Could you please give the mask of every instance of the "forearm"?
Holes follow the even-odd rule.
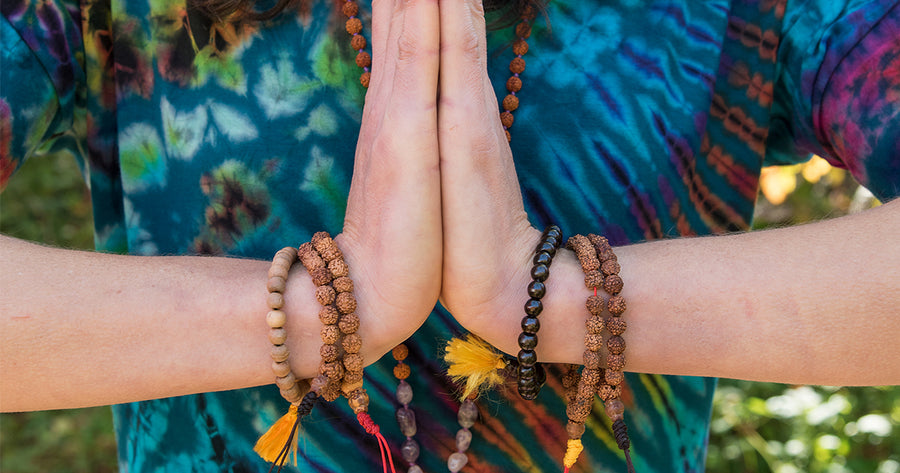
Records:
[[[0,366],[2,411],[64,408],[106,404],[252,386],[273,382],[267,324],[266,285],[269,262],[214,257],[143,257],[111,255],[47,248],[1,236],[0,247],[4,268],[0,275],[0,338]],[[319,334],[318,307],[310,278],[299,264],[295,264],[285,292],[291,362],[295,375],[308,377],[314,374],[319,362]],[[378,339],[363,322],[360,329],[366,343]]]
[[[629,310],[625,311],[628,371],[724,377],[794,383],[850,385],[900,384],[900,346],[896,342],[900,329],[900,248],[896,243],[900,221],[900,201],[861,214],[798,227],[736,235],[662,241],[616,248]],[[584,302],[590,292],[584,287],[581,269],[571,252],[560,252],[552,265],[537,352],[542,360],[580,363],[586,313]],[[520,277],[520,301],[506,314],[508,341],[502,348],[513,353],[528,275]]]

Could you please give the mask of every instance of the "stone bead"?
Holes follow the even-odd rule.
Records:
[[[605,321],[607,328],[612,335],[622,335],[626,331],[627,325],[626,321],[620,317],[609,317]]]
[[[411,385],[404,380],[401,380],[397,387],[396,396],[397,401],[402,405],[407,405],[412,401],[413,397],[413,391]]]
[[[362,86],[367,88],[369,85],[371,77],[371,73],[368,71],[364,71],[360,76],[360,82]]]
[[[280,328],[284,326],[286,322],[286,312],[279,310],[272,310],[267,313],[266,320],[267,323],[270,328]]]
[[[527,291],[530,297],[534,299],[539,299],[543,298],[546,293],[546,286],[543,282],[539,281],[532,281],[527,287]]]
[[[351,48],[356,51],[359,51],[365,49],[367,42],[363,35],[354,35],[351,39]]]
[[[362,371],[364,366],[364,361],[362,355],[357,353],[355,354],[346,354],[344,357],[343,362],[345,369],[349,372]]]
[[[470,430],[466,428],[462,428],[457,431],[456,436],[456,445],[457,451],[462,452],[467,451],[471,444],[472,438],[472,434]]]
[[[624,354],[620,354],[616,355],[610,353],[607,357],[607,368],[611,370],[622,371],[626,364],[626,359]]]
[[[590,333],[585,335],[585,345],[586,349],[592,351],[596,352],[601,350],[603,343],[603,339],[601,334],[594,334]]]
[[[335,300],[336,292],[335,294],[334,288],[329,285],[324,285],[316,287],[315,296],[317,300],[320,304],[324,306],[332,304]]]
[[[604,278],[601,272],[596,270],[585,272],[584,280],[585,286],[590,289],[603,287]]]
[[[415,435],[417,431],[415,413],[413,410],[406,407],[402,407],[396,410],[396,418],[402,434],[407,437],[411,437]]]
[[[337,347],[333,344],[323,344],[320,348],[320,356],[323,362],[332,362],[338,359],[339,355],[339,351]]]
[[[609,349],[610,353],[618,355],[623,353],[626,347],[625,340],[620,336],[611,336],[607,342],[607,348]]]
[[[317,393],[321,393],[321,391],[329,384],[328,378],[324,375],[321,374],[312,379],[310,383],[310,390]]]
[[[323,286],[328,284],[333,280],[330,270],[324,267],[322,267],[308,271],[315,286]]]
[[[291,373],[291,367],[287,361],[277,362],[273,361],[272,366],[272,370],[276,377],[283,377],[290,373]]]
[[[286,287],[286,283],[285,278],[279,276],[275,276],[269,278],[267,282],[267,290],[270,292],[278,292],[283,293]]]
[[[417,465],[411,465],[407,471],[407,473],[424,473],[422,469],[422,468]]]
[[[600,368],[600,366],[602,359],[600,353],[588,350],[583,353],[583,362],[585,369],[595,370]]]
[[[448,457],[447,465],[450,472],[455,473],[459,472],[468,462],[468,458],[466,454],[461,452],[455,452]]]
[[[620,266],[618,262],[614,259],[610,259],[603,262],[600,269],[603,274],[607,275],[618,274],[620,270]]]
[[[392,355],[395,361],[401,361],[405,360],[408,356],[409,352],[408,347],[404,344],[401,343],[392,349]]]
[[[537,333],[540,329],[540,322],[538,318],[534,316],[528,315],[522,318],[521,326],[523,331],[529,333]]]
[[[530,350],[535,349],[538,343],[538,339],[536,335],[524,332],[519,335],[518,340],[519,347],[523,349]]]
[[[531,276],[533,280],[542,282],[546,280],[549,276],[549,269],[548,265],[540,264],[532,267]]]
[[[574,422],[570,420],[567,422],[566,429],[567,434],[569,439],[580,439],[583,435],[586,429],[585,424],[581,423]]]
[[[418,444],[415,440],[411,438],[407,438],[404,442],[401,447],[401,455],[404,460],[408,463],[415,463],[419,456],[420,452],[420,448]]]
[[[592,315],[586,319],[585,325],[588,333],[591,334],[601,334],[603,330],[605,325],[602,317],[596,315]]]
[[[405,380],[410,376],[411,372],[409,365],[401,363],[398,363],[393,369],[393,373],[396,378],[400,380]]]
[[[519,351],[517,357],[520,365],[529,366],[533,366],[537,363],[537,359],[536,354],[533,350],[526,350],[524,349]]]
[[[342,292],[337,294],[336,300],[335,304],[340,312],[344,314],[349,314],[353,312],[357,309],[357,302],[355,298],[352,293],[346,292]]]
[[[540,265],[540,264],[549,266],[552,262],[552,256],[549,252],[543,251],[537,251],[534,256],[532,261],[533,265]]]
[[[588,311],[593,315],[600,315],[603,311],[606,304],[603,297],[599,295],[592,295],[587,298],[585,305]]]
[[[298,256],[302,265],[309,271],[326,266],[325,262],[318,253],[310,242],[304,242],[298,249]]]
[[[519,77],[511,76],[506,83],[506,87],[509,92],[519,92],[522,87],[522,81]]]
[[[321,322],[326,325],[332,325],[337,323],[340,317],[340,315],[336,307],[332,305],[328,305],[321,308],[318,315]]]
[[[284,345],[278,345],[272,347],[270,354],[273,361],[278,362],[282,362],[288,359],[289,355],[289,349]]]
[[[337,259],[328,262],[328,268],[331,272],[334,278],[345,277],[349,275],[349,267],[343,259]]]
[[[531,27],[530,23],[526,22],[521,22],[516,26],[515,31],[516,36],[520,38],[526,39],[530,36],[531,32]]]
[[[624,298],[620,295],[615,295],[610,297],[608,303],[608,308],[610,313],[617,316],[622,314],[626,309],[626,303]]]
[[[460,406],[458,413],[458,421],[459,425],[465,428],[469,428],[473,426],[478,417],[478,409],[475,403],[471,400],[467,398]]]
[[[269,292],[267,298],[267,302],[268,306],[272,309],[279,309],[283,308],[284,304],[284,298],[283,294],[276,292]]]
[[[342,341],[342,346],[346,354],[360,353],[359,352],[361,349],[362,344],[361,335],[355,333],[345,335]]]
[[[612,295],[616,295],[620,293],[623,287],[623,281],[618,275],[614,274],[605,278],[603,282],[603,288],[608,294]]]
[[[371,56],[368,52],[364,51],[358,51],[356,58],[356,62],[357,66],[361,68],[365,68],[371,66]]]
[[[285,343],[287,336],[286,331],[282,328],[274,328],[269,330],[269,341],[274,345],[282,345]]]
[[[601,384],[598,388],[597,393],[600,398],[605,401],[619,397],[621,393],[621,386],[617,385],[613,386],[608,384]]]
[[[332,283],[333,286],[337,292],[352,292],[354,288],[353,281],[348,277],[341,277],[333,280]]]
[[[512,94],[508,94],[502,101],[502,106],[504,110],[510,111],[514,111],[518,108],[519,104],[519,98]]]
[[[542,311],[543,307],[541,301],[536,299],[529,299],[524,306],[524,310],[527,315],[532,316],[538,316]]]
[[[621,384],[624,380],[624,375],[622,371],[618,371],[610,369],[606,369],[605,372],[605,380],[607,384],[615,386]]]
[[[513,53],[518,56],[526,55],[529,47],[527,42],[521,39],[518,39],[513,44]]]
[[[287,390],[292,386],[296,384],[297,380],[293,374],[289,372],[287,375],[280,377],[276,377],[275,383],[280,389]]]
[[[357,18],[351,18],[346,21],[345,26],[347,32],[352,35],[360,33],[362,30],[362,22]]]
[[[618,399],[612,399],[605,402],[605,409],[608,416],[612,421],[615,421],[623,418],[625,409],[624,403]]]
[[[353,17],[357,15],[358,11],[358,4],[354,1],[346,1],[342,7],[342,13],[347,17]]]
[[[367,410],[369,403],[369,398],[365,389],[360,388],[352,392],[348,397],[348,404],[355,414],[358,414]]]
[[[508,111],[505,111],[500,114],[500,117],[502,126],[508,128],[512,126],[514,122],[514,115]]]
[[[336,325],[324,325],[320,331],[320,338],[324,344],[333,344],[337,343],[340,337],[340,331]]]
[[[338,326],[343,334],[349,334],[354,333],[358,330],[360,322],[358,315],[355,313],[350,313],[341,317]]]

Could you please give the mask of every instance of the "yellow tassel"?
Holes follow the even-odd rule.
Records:
[[[283,416],[259,439],[255,445],[254,449],[266,462],[275,462],[280,459],[280,464],[284,464],[287,457],[283,452],[288,441],[290,440],[289,454],[293,459],[291,464],[296,465],[297,444],[297,436],[292,434],[296,426],[297,412],[297,405],[291,405],[287,414]],[[280,456],[284,457],[279,459]]]
[[[460,399],[466,399],[473,393],[491,389],[503,383],[504,379],[500,372],[506,365],[503,355],[486,342],[475,335],[469,334],[465,341],[454,337],[446,344],[444,360],[449,364],[448,375],[457,383],[465,382],[465,389]]]
[[[580,439],[570,439],[567,443],[567,450],[564,457],[563,463],[566,468],[571,468],[576,462],[580,454],[583,450],[583,446]]]

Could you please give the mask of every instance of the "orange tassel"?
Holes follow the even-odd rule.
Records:
[[[472,334],[468,334],[465,341],[454,337],[446,344],[444,360],[448,363],[448,375],[457,383],[466,383],[461,399],[469,398],[471,394],[490,389],[503,383],[504,378],[500,372],[507,364],[502,354],[485,341]]]
[[[298,426],[298,421],[297,406],[292,404],[287,413],[278,420],[257,442],[254,449],[266,462],[275,462],[278,466],[285,464],[288,456],[292,457],[292,464],[296,466],[297,444],[297,439],[295,433]]]

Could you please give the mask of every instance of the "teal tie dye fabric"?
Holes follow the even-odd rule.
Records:
[[[847,169],[884,200],[900,193],[900,12],[897,1],[819,0],[551,0],[547,18],[536,21],[511,141],[526,208],[535,226],[558,223],[566,233],[602,232],[618,245],[645,240],[746,230],[751,220],[760,168],[765,163],[797,162],[814,152]],[[21,161],[61,151],[80,159],[92,192],[97,249],[132,254],[214,254],[268,259],[285,244],[303,242],[317,230],[341,231],[364,92],[341,18],[331,2],[316,1],[267,25],[214,25],[186,9],[183,0],[3,0],[0,97],[0,184],[5,184]],[[264,387],[114,405],[121,469],[127,472],[262,472],[269,467],[252,452],[254,442],[286,408],[275,387]],[[629,374],[624,398],[638,472],[702,471],[715,379]],[[467,472],[560,472],[566,437],[560,367],[551,367],[548,383],[535,404],[517,400],[514,388],[482,399]],[[438,358],[439,344],[461,329],[439,308],[409,342],[422,468],[442,472],[454,445],[457,404]],[[318,406],[301,431],[298,472],[376,471],[381,460],[376,442],[363,432],[344,403]],[[366,369],[373,416],[395,450],[404,440],[395,424],[393,361],[387,358]],[[602,409],[596,405],[584,438],[586,449],[573,471],[625,472]],[[499,96],[503,96],[513,32],[503,29],[489,34],[489,69]],[[370,21],[368,2],[362,2],[364,24]]]

